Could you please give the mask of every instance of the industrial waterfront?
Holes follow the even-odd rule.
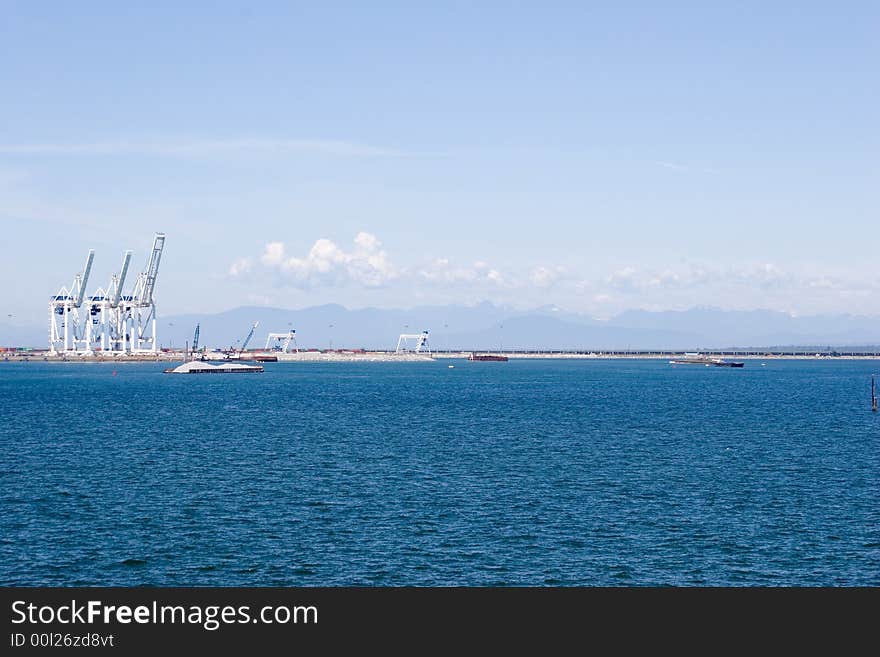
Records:
[[[223,348],[209,348],[200,343],[200,325],[193,326],[192,338],[181,350],[162,346],[159,328],[156,291],[166,234],[157,231],[144,268],[134,276],[134,283],[126,290],[134,252],[125,249],[119,269],[111,275],[108,284],[88,292],[95,251],[89,249],[82,269],[75,274],[71,283],[60,288],[50,299],[48,307],[48,338],[46,347],[0,346],[0,362],[82,362],[205,361],[352,362],[428,362],[439,359],[474,359],[475,350],[434,348],[429,330],[399,333],[395,349],[336,348],[321,349],[300,347],[296,329],[258,331],[259,321],[253,322],[245,336],[234,345]],[[475,360],[507,360],[538,359],[542,360],[663,359],[681,361],[690,351],[708,359],[766,360],[771,359],[836,359],[855,360],[880,358],[880,348],[816,347],[766,347],[676,350],[602,349],[528,349],[502,349],[478,350],[486,356]],[[305,338],[313,344],[326,336],[310,335]],[[260,344],[264,335],[265,343],[262,348],[251,346],[255,337]],[[389,348],[394,337],[388,335]]]
[[[472,351],[457,350],[451,351],[432,351],[418,354],[402,353],[392,350],[306,350],[280,355],[272,351],[256,350],[237,354],[233,360],[256,360],[275,359],[279,362],[341,362],[364,361],[387,362],[423,362],[440,359],[468,359]],[[161,350],[149,353],[129,354],[100,353],[82,354],[51,353],[47,350],[5,348],[0,353],[0,362],[51,362],[114,363],[164,361],[178,361],[191,358],[192,354],[182,350]],[[686,351],[558,351],[519,351],[506,350],[491,352],[501,354],[512,360],[666,360],[685,356]],[[774,360],[880,360],[880,351],[849,351],[817,352],[809,350],[705,350],[700,353],[708,357],[745,359],[751,361]]]

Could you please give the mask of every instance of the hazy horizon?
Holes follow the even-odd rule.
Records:
[[[859,315],[828,315],[796,316],[772,310],[736,311],[699,307],[678,311],[654,311],[631,309],[602,320],[551,305],[523,310],[484,302],[473,305],[426,305],[407,308],[353,308],[331,303],[301,308],[286,308],[247,305],[212,313],[163,314],[158,317],[159,344],[164,347],[179,346],[191,339],[195,326],[201,324],[202,344],[225,347],[239,343],[255,321],[260,324],[253,337],[253,346],[263,345],[267,332],[282,332],[295,328],[300,346],[326,348],[333,346],[394,349],[398,334],[431,330],[431,344],[437,348],[496,349],[504,345],[512,349],[686,349],[823,345],[830,347],[880,345],[880,317]],[[46,340],[43,324],[17,324],[0,321],[0,346],[43,346]]]

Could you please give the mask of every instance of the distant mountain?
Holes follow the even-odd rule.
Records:
[[[180,347],[191,341],[196,324],[200,324],[200,344],[212,347],[239,346],[255,321],[260,323],[249,346],[264,347],[267,333],[296,329],[299,347],[314,348],[340,347],[394,349],[399,333],[417,333],[429,328],[434,349],[559,349],[598,350],[623,349],[702,349],[732,347],[763,347],[804,345],[835,346],[880,344],[880,318],[848,315],[797,317],[769,310],[731,311],[709,308],[656,312],[632,309],[604,322],[549,306],[523,312],[485,302],[474,306],[425,306],[408,309],[387,309],[369,308],[350,310],[335,303],[295,310],[263,307],[241,307],[215,314],[192,314],[161,317],[158,324],[161,345]],[[0,325],[0,345],[44,346],[47,342],[44,328]]]
[[[259,307],[244,307],[213,315],[168,316],[160,323],[163,343],[179,345],[190,339],[196,323],[200,323],[203,344],[226,346],[239,345],[255,320],[260,322],[251,345],[264,344],[268,331],[282,332],[294,327],[300,346],[319,348],[336,347],[395,348],[399,333],[416,333],[430,328],[433,347],[441,349],[620,349],[689,349],[789,345],[819,345],[880,344],[880,318],[849,316],[851,315],[798,317],[775,311],[729,311],[707,308],[659,312],[636,310],[625,312],[607,321],[601,321],[549,306],[522,313],[486,302],[473,306],[426,306],[409,309],[385,309],[369,308],[352,310],[333,304],[294,310]]]
[[[572,321],[544,315],[522,315],[504,320],[502,324],[478,331],[456,333],[449,336],[449,347],[476,350],[520,349],[525,350],[547,349],[560,350],[608,350],[686,348],[698,343],[696,335],[670,330],[653,330],[626,328],[584,318],[580,321]],[[435,348],[446,348],[441,338],[440,344],[434,341]]]
[[[637,310],[623,312],[612,320],[614,325],[638,329],[655,330],[688,331],[699,336],[699,344],[708,347],[758,347],[784,345],[832,345],[880,344],[880,317],[841,315],[830,316],[822,315],[797,317],[781,312],[766,310],[742,311],[727,311],[710,308],[694,308],[686,311],[673,311],[653,312]]]
[[[297,310],[290,310],[262,307],[243,307],[212,315],[179,315],[161,319],[162,343],[182,346],[185,340],[191,341],[195,324],[200,324],[201,343],[215,347],[239,346],[254,322],[260,322],[250,346],[264,346],[268,332],[284,332],[295,328],[300,347],[323,348],[336,347],[395,349],[400,333],[419,333],[423,330],[430,330],[436,341],[441,335],[482,330],[498,324],[511,315],[511,310],[485,303],[474,306],[428,306],[410,309],[384,309],[370,308],[350,310],[334,303]]]

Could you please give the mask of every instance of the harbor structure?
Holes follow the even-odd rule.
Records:
[[[425,330],[418,334],[400,334],[395,353],[399,354],[412,352],[418,354],[425,353],[430,355],[430,348],[428,341],[429,331]],[[410,345],[414,340],[415,346],[410,349]]]
[[[75,353],[79,350],[88,351],[91,323],[88,315],[82,308],[94,256],[94,250],[89,250],[83,270],[75,275],[73,282],[69,288],[62,286],[56,295],[51,297],[49,305],[49,354],[54,355],[60,352]]]
[[[103,352],[120,353],[126,353],[126,339],[121,320],[122,315],[118,311],[123,296],[122,292],[132,256],[132,251],[128,250],[124,252],[122,264],[118,273],[114,273],[106,290],[99,287],[89,298],[89,315],[90,319],[88,330],[87,353],[93,353],[98,350]]]
[[[292,329],[287,332],[270,332],[268,334],[265,346],[265,350],[279,351],[282,353],[296,353],[300,351],[296,342],[296,331]]]
[[[144,270],[138,275],[130,294],[123,293],[124,286],[132,255],[132,251],[125,251],[120,271],[112,275],[107,289],[99,287],[93,294],[86,296],[85,292],[95,252],[90,249],[84,270],[75,277],[70,289],[63,287],[49,302],[49,354],[92,355],[97,351],[110,354],[154,354],[158,352],[157,316],[154,292],[165,241],[165,233],[156,233],[148,262]]]

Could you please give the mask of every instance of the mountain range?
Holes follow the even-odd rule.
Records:
[[[771,310],[733,311],[710,308],[694,308],[682,311],[661,311],[629,310],[604,321],[548,306],[526,311],[518,311],[486,302],[475,305],[422,306],[409,309],[348,309],[335,303],[294,310],[266,307],[241,307],[214,314],[190,314],[161,317],[158,325],[161,345],[182,347],[186,341],[191,342],[196,324],[200,324],[201,344],[216,347],[240,346],[254,322],[260,322],[248,347],[263,347],[268,333],[295,330],[300,348],[395,348],[399,334],[429,330],[433,349],[495,350],[500,349],[595,350],[626,349],[700,349],[742,347],[772,347],[802,345],[830,347],[880,345],[880,317],[846,315],[798,317]],[[46,343],[45,330],[37,326],[0,325],[0,345],[43,347]]]

